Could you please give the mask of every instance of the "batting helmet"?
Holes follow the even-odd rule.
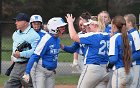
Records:
[[[68,23],[63,22],[65,21],[60,17],[53,17],[55,18],[51,18],[48,22],[47,26],[49,31],[49,33],[53,34],[57,34],[58,32],[58,27],[64,26]]]
[[[42,17],[39,15],[32,15],[30,19],[30,23],[37,21],[42,23],[43,21],[42,22]]]

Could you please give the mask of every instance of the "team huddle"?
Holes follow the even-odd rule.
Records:
[[[23,13],[19,13],[15,18],[16,22],[15,23],[18,30],[14,32],[13,37],[13,47],[12,60],[15,64],[12,70],[10,75],[10,79],[6,83],[4,88],[22,88],[22,86],[26,88],[55,88],[55,77],[58,60],[58,56],[61,49],[69,53],[74,53],[74,57],[73,64],[75,65],[79,65],[80,70],[81,74],[76,88],[140,88],[140,82],[139,78],[140,72],[140,35],[138,30],[136,26],[136,18],[134,14],[127,14],[124,16],[116,16],[111,20],[108,11],[101,11],[97,16],[93,16],[87,12],[81,14],[76,20],[77,24],[79,28],[79,33],[76,32],[74,25],[75,19],[72,14],[68,14],[65,16],[67,23],[60,17],[54,17],[49,20],[47,24],[47,29],[45,32],[43,29],[43,23],[41,15],[33,15],[29,18],[27,14]],[[74,41],[71,46],[66,46],[68,45],[61,44],[60,36],[62,36],[65,31],[65,26],[68,25],[68,29],[70,38]],[[32,48],[26,48],[21,51],[16,50],[16,47],[24,41],[30,43]],[[23,83],[23,79],[27,83],[27,84]]]

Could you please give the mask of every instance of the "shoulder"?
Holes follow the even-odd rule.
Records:
[[[114,35],[110,38],[110,43],[119,39],[120,36],[121,38],[121,33],[118,33]]]
[[[98,36],[102,33],[96,32],[97,33],[92,32],[88,32],[90,33],[80,34],[79,37],[89,37],[94,36]]]
[[[40,30],[40,32],[44,33],[48,33],[46,31],[42,30]]]
[[[46,33],[42,38],[41,40],[43,41],[47,41],[51,39],[52,36],[48,33]]]
[[[35,40],[33,39],[38,40],[40,39],[40,37],[36,31],[32,28],[31,28],[29,32],[28,32],[26,36],[30,39]]]
[[[34,36],[39,36],[37,32],[32,28],[31,28],[29,32],[29,34],[32,34]]]

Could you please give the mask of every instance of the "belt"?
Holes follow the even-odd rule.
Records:
[[[46,67],[42,65],[42,67],[48,70],[49,71],[53,71],[54,73],[55,74],[56,74],[56,70],[54,69],[49,69]]]
[[[92,64],[96,65],[100,65],[101,64],[95,63]]]
[[[14,62],[16,63],[23,64],[27,63],[27,61],[22,61],[24,62]]]
[[[46,67],[42,65],[42,67],[50,71],[54,71],[54,69],[49,69]]]

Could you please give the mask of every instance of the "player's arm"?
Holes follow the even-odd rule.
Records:
[[[64,44],[63,48],[60,48],[67,52],[72,53],[76,52],[76,50],[80,47],[79,44],[80,43],[75,42],[74,43],[73,42],[71,46],[65,46]]]
[[[65,16],[68,23],[68,27],[70,36],[72,40],[79,43],[80,41],[79,37],[75,30],[73,23],[75,19],[73,18],[72,14],[68,14]]]

